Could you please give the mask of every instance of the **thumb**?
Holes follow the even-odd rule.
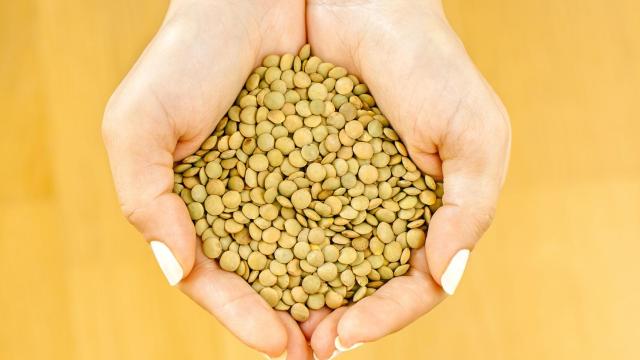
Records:
[[[442,164],[443,191],[442,206],[435,211],[429,224],[425,247],[428,266],[434,280],[450,295],[454,293],[462,277],[472,250],[477,242],[492,222],[499,193],[506,175],[511,143],[511,132],[507,113],[497,97],[484,82],[485,88],[469,101],[450,121],[446,132],[442,134],[438,151]],[[416,164],[423,170],[434,169],[434,156],[420,156]]]
[[[442,200],[442,205],[434,214],[430,222],[425,245],[427,260],[432,277],[442,286],[444,291],[450,295],[454,293],[463,275],[471,251],[479,239],[489,226],[495,212],[498,190],[498,186],[493,183],[492,179],[484,179],[481,174],[451,173],[447,171],[447,167],[454,165],[445,161],[443,165],[444,175],[444,194]]]
[[[141,101],[137,94],[129,93],[129,97],[114,96],[107,108],[103,125],[103,135],[122,211],[127,218],[142,234],[146,240],[150,242],[151,249],[164,275],[172,286],[180,282],[192,269],[195,256],[196,234],[188,212],[181,198],[172,192],[174,182],[172,154],[177,141],[170,141],[174,136],[167,121],[159,107],[152,103]]]
[[[234,89],[243,83],[243,74],[251,65],[250,60],[226,60],[218,50],[223,48],[217,36],[202,38],[200,32],[194,32],[192,13],[188,12],[166,17],[169,19],[156,35],[111,98],[104,115],[103,136],[123,213],[150,243],[152,251],[169,283],[174,286],[191,272],[195,260],[196,234],[187,209],[180,197],[172,192],[174,183],[173,162],[195,151],[215,125],[214,119],[221,119],[226,104],[232,102],[232,92],[220,94],[219,89]],[[219,66],[185,66],[192,63],[204,64],[211,59],[219,59]],[[226,48],[230,54],[241,53],[243,47],[239,41],[236,47]]]

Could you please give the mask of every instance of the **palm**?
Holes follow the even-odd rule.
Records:
[[[485,91],[483,81],[473,66],[455,35],[440,14],[420,10],[414,7],[405,10],[403,2],[367,2],[353,6],[341,4],[331,5],[323,0],[309,4],[308,27],[309,37],[315,53],[327,61],[343,64],[360,77],[369,86],[379,105],[403,140],[413,158],[427,173],[438,176],[442,174],[439,160],[429,155],[448,149],[437,148],[437,145],[456,145],[452,143],[440,144],[444,134],[459,136],[464,129],[456,128],[454,121],[475,91]],[[412,17],[400,16],[405,11],[412,11],[416,16]]]
[[[327,357],[333,352],[333,340],[338,333],[350,343],[375,340],[406,325],[431,309],[444,298],[444,293],[434,278],[439,279],[449,258],[440,255],[461,244],[439,240],[457,226],[469,227],[476,240],[489,224],[482,219],[470,225],[453,221],[461,208],[455,203],[465,204],[468,183],[460,179],[472,179],[467,169],[480,168],[493,183],[487,185],[487,203],[495,198],[504,174],[508,145],[508,126],[504,126],[506,117],[499,101],[470,61],[463,47],[448,25],[438,4],[415,6],[414,2],[356,1],[352,3],[320,0],[308,3],[307,28],[310,43],[316,55],[324,60],[343,65],[367,84],[382,111],[403,140],[413,160],[425,172],[445,181],[445,207],[434,216],[427,241],[428,251],[417,251],[412,258],[412,270],[408,276],[393,279],[371,296],[354,305],[348,310],[337,310],[320,323],[311,340],[314,351]],[[473,153],[484,153],[497,149],[497,165],[490,164]],[[495,145],[483,138],[497,138]],[[471,239],[461,245],[472,247]],[[382,314],[380,308],[389,309]]]
[[[277,313],[240,277],[221,270],[217,264],[204,256],[184,205],[179,197],[171,193],[173,162],[195,152],[233,103],[248,75],[263,57],[272,53],[295,52],[304,43],[305,35],[303,7],[284,4],[266,4],[240,1],[231,6],[227,4],[174,1],[160,30],[113,96],[105,114],[104,133],[123,212],[148,240],[159,240],[168,245],[184,270],[184,277],[179,285],[180,289],[213,314],[246,344],[274,356],[287,348],[291,358],[307,359],[308,355],[304,336],[293,319],[286,313]],[[271,329],[262,332],[255,329]]]

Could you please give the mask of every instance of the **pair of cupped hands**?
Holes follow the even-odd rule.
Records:
[[[122,211],[149,242],[166,278],[212,314],[247,345],[268,356],[295,359],[327,359],[358,344],[373,341],[398,330],[428,312],[457,287],[473,246],[490,224],[507,167],[510,144],[510,126],[504,106],[475,67],[446,19],[439,0],[357,1],[251,0],[172,0],[163,25],[113,95],[104,114],[103,134]],[[404,142],[412,159],[422,171],[444,181],[443,205],[431,218],[425,248],[415,252],[411,260],[412,270],[405,276],[394,278],[369,297],[347,308],[314,310],[307,321],[299,324],[287,313],[274,310],[239,276],[223,271],[214,261],[204,256],[184,202],[173,192],[173,163],[195,152],[233,103],[248,76],[267,54],[295,53],[308,41],[315,56],[343,67],[367,84],[378,104]]]

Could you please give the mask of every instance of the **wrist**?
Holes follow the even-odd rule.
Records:
[[[356,6],[363,7],[373,6],[382,7],[399,7],[414,8],[425,7],[437,9],[442,9],[442,0],[396,0],[392,1],[386,0],[307,0],[307,4],[317,6],[348,7]]]

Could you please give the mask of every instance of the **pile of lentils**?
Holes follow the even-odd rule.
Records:
[[[275,309],[289,312],[298,321],[306,321],[311,309],[329,308],[334,309],[372,294],[387,281],[408,272],[411,250],[424,246],[427,227],[432,214],[442,203],[442,185],[420,171],[408,156],[407,150],[377,106],[366,85],[342,68],[311,55],[309,45],[305,45],[297,55],[268,55],[248,78],[236,101],[198,151],[176,164],[174,190],[185,202],[206,256],[217,260],[221,268],[241,276]]]

